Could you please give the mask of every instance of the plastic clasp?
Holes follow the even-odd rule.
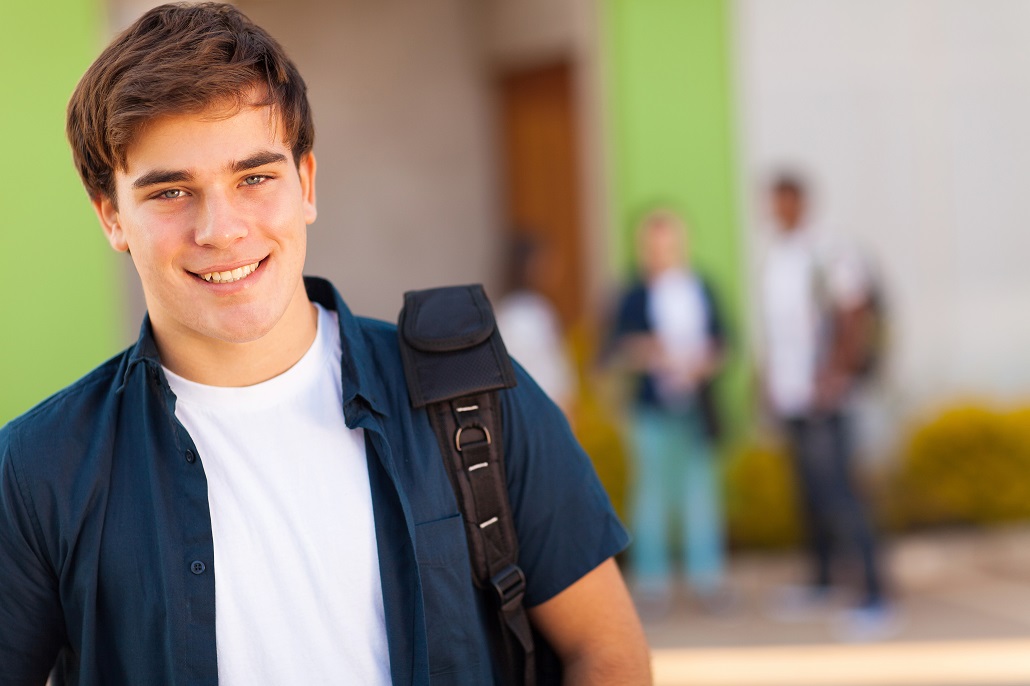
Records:
[[[507,566],[491,578],[491,583],[497,595],[500,605],[500,609],[505,612],[515,609],[522,601],[526,588],[526,578],[521,568],[516,565],[512,564]]]

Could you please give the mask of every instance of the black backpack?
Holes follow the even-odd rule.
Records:
[[[514,371],[496,326],[491,306],[480,284],[406,292],[398,323],[400,347],[411,404],[415,409],[426,408],[465,524],[474,585],[485,595],[498,617],[491,631],[491,642],[503,675],[511,686],[534,686],[551,680],[538,676],[538,653],[523,601],[527,581],[518,563],[518,543],[505,478],[501,413],[498,391],[516,386]]]

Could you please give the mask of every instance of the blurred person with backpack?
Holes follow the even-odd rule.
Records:
[[[761,277],[761,303],[764,335],[763,388],[767,404],[786,438],[795,473],[806,532],[811,575],[807,586],[792,589],[781,599],[780,614],[784,617],[826,605],[831,597],[834,561],[843,546],[854,546],[861,564],[862,588],[858,604],[838,617],[837,627],[843,639],[869,639],[884,635],[893,623],[894,615],[886,600],[876,537],[868,510],[856,486],[853,471],[854,443],[851,404],[854,395],[881,364],[883,340],[883,299],[871,264],[853,250],[828,251],[806,219],[806,188],[798,178],[783,173],[770,186],[770,203],[775,227]]]

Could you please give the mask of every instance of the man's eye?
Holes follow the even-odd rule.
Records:
[[[182,189],[169,189],[160,193],[156,196],[160,199],[168,199],[170,200],[179,198],[184,197],[185,193]]]
[[[257,185],[262,183],[266,181],[269,177],[265,175],[252,175],[245,178],[243,182],[246,185]]]

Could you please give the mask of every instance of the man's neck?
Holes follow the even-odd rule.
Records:
[[[158,326],[154,326],[154,336],[162,364],[177,375],[194,382],[213,386],[238,387],[253,385],[278,376],[296,364],[310,348],[317,334],[318,310],[308,299],[302,285],[280,320],[267,334],[256,340],[242,343],[228,342],[197,335],[181,337],[164,334]]]
[[[779,233],[784,236],[790,236],[799,234],[804,232],[805,221],[801,218],[789,222],[779,221],[776,227]]]

